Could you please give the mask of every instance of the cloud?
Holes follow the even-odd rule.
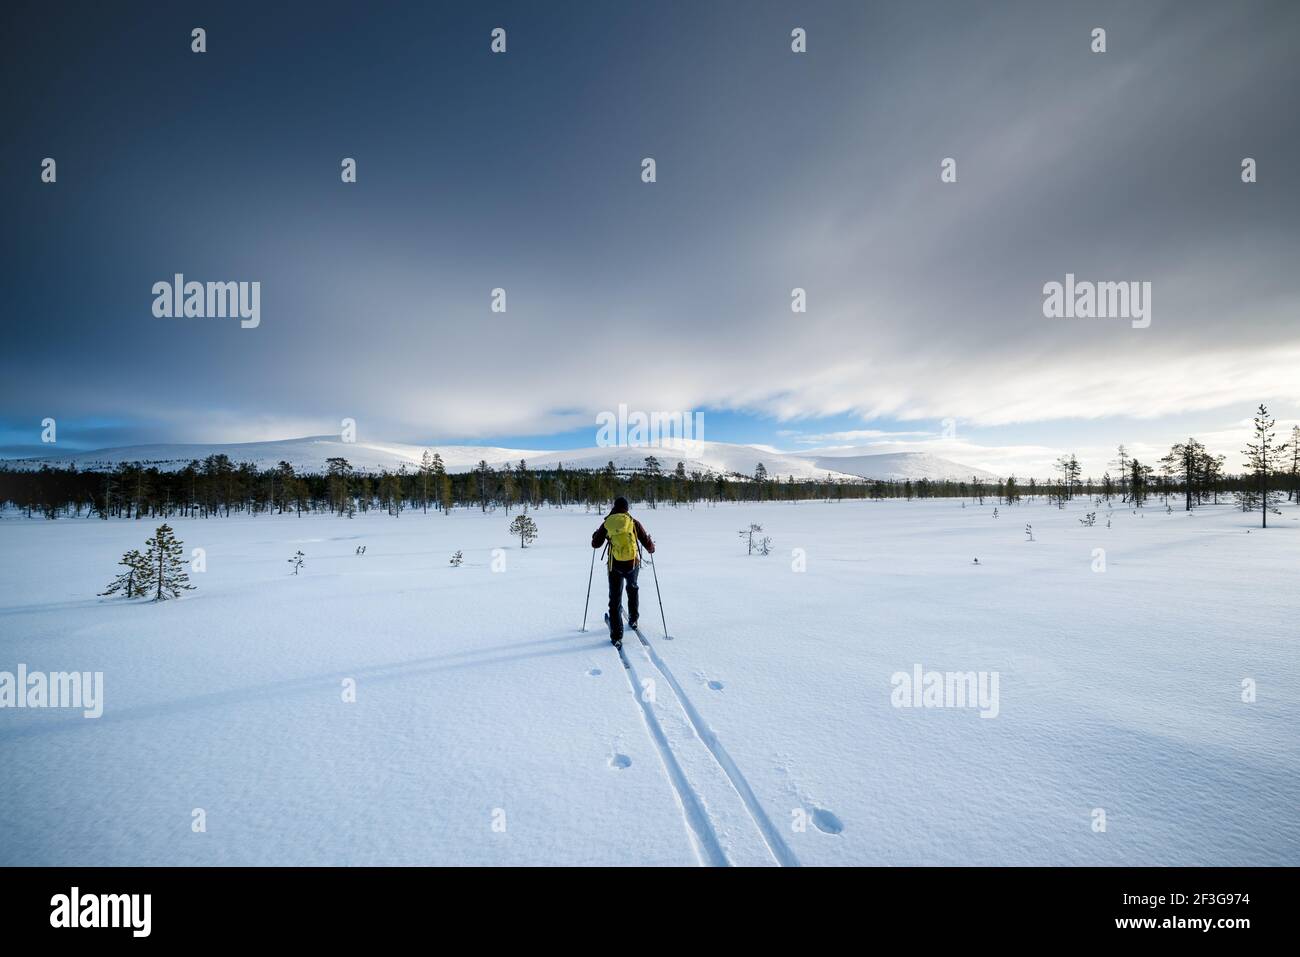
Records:
[[[1289,414],[1300,405],[1296,184],[1279,165],[1300,146],[1287,95],[1300,79],[1288,42],[1298,18],[1293,7],[1144,5],[1112,15],[1112,53],[1090,55],[1076,15],[1033,3],[1008,10],[955,5],[936,31],[932,10],[906,8],[882,24],[851,6],[808,13],[821,46],[799,69],[767,34],[789,32],[780,8],[758,7],[739,29],[720,12],[692,13],[693,32],[667,14],[638,18],[638,56],[602,58],[576,91],[571,54],[539,43],[526,82],[468,55],[443,65],[461,82],[442,99],[387,81],[385,111],[352,113],[347,137],[367,147],[357,191],[347,192],[314,169],[338,138],[336,108],[308,91],[338,86],[328,61],[297,64],[291,136],[265,138],[253,169],[239,140],[209,135],[215,118],[277,130],[287,101],[233,76],[220,90],[203,89],[204,114],[177,116],[172,138],[199,146],[137,178],[123,168],[153,155],[112,156],[94,196],[53,219],[24,193],[4,248],[15,262],[13,309],[41,321],[15,324],[0,384],[0,409],[17,419],[106,417],[136,423],[143,439],[248,440],[330,432],[350,416],[364,435],[414,441],[553,433],[592,426],[597,412],[618,408],[736,410],[791,424],[817,417],[854,416],[864,427],[795,438],[797,444],[926,438],[935,421],[951,417],[972,428],[1055,423],[1062,443],[1080,442],[1078,423],[1132,417],[1206,428],[1263,400]],[[194,278],[262,281],[262,325],[253,331],[201,320],[154,320],[150,284],[179,270]],[[1043,318],[1041,286],[1070,272],[1082,278],[1151,281],[1153,324]],[[995,472],[1048,454],[1027,443],[968,450]],[[43,118],[15,122],[16,151],[40,149]],[[1246,151],[1261,154],[1261,182],[1240,184],[1236,166]],[[659,156],[660,182],[640,184],[635,163],[649,150]],[[939,159],[957,158],[958,183],[939,183]],[[91,122],[64,102],[71,137]],[[875,429],[883,421],[926,423],[911,433]],[[508,312],[489,311],[493,288],[507,289]],[[807,290],[808,312],[790,312],[793,287]],[[421,117],[395,135],[391,115]],[[524,30],[563,31],[565,25],[532,22]]]
[[[846,443],[850,446],[856,443],[888,438],[901,438],[907,436],[931,436],[935,433],[927,431],[890,431],[875,429],[860,429],[856,430],[845,430],[823,433],[807,434],[791,430],[783,430],[783,434],[796,438],[797,443],[829,447],[826,443]]]

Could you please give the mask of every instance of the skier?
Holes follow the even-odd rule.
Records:
[[[636,629],[638,621],[639,590],[637,583],[640,562],[638,542],[652,555],[655,551],[654,543],[640,522],[630,517],[627,499],[619,496],[615,501],[611,512],[592,536],[592,549],[599,548],[608,541],[610,547],[607,565],[609,589],[609,610],[605,618],[609,625],[611,643],[620,648],[623,635],[623,624],[620,612],[624,582],[627,586],[629,627]]]

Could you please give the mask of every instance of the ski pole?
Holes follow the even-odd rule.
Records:
[[[584,606],[584,613],[583,622],[581,630],[585,633],[586,629],[586,621],[588,613],[591,586],[594,573],[594,563],[596,555],[596,549],[593,547],[592,552],[591,566],[589,570],[589,578],[586,602]]]
[[[657,576],[657,570],[656,563],[652,556],[650,562],[654,577],[656,589],[656,593],[661,613],[661,622],[663,626],[665,639],[671,640],[671,636],[668,633],[664,616],[661,593]]]

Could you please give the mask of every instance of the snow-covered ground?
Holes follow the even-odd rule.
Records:
[[[663,638],[651,569],[642,572],[643,626],[650,650],[629,635],[626,670],[602,632],[603,583],[597,567],[587,634],[579,632],[596,513],[538,511],[539,541],[520,551],[503,512],[172,521],[187,550],[203,547],[208,566],[185,599],[159,604],[97,599],[124,549],[141,546],[157,522],[0,519],[0,671],[103,671],[104,715],[96,721],[66,710],[0,709],[0,864],[1011,864],[1300,864],[1300,587],[1300,511],[1292,507],[1266,531],[1229,506],[1174,513],[1107,508],[970,505],[944,500],[634,509],[659,542],[658,569],[670,634]],[[972,708],[895,708],[892,675],[923,670],[997,673],[996,718]],[[751,521],[763,523],[774,553],[747,558],[736,530]],[[295,578],[286,559],[300,548],[307,564]],[[1256,682],[1258,700],[1243,703],[1243,679]],[[206,833],[191,829],[195,808],[206,815]],[[1095,508],[1100,524],[1086,529],[1077,519]],[[345,679],[355,680],[356,702],[343,701]]]

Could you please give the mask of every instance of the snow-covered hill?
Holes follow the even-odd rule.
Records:
[[[559,452],[537,453],[528,462],[541,466],[562,464],[567,468],[601,468],[611,461],[620,469],[642,468],[647,456],[653,455],[667,473],[671,471],[682,461],[687,472],[697,471],[752,476],[760,463],[770,477],[783,479],[790,475],[798,479],[823,478],[850,478],[854,476],[801,457],[752,446],[706,441],[685,444],[660,447],[596,447]]]
[[[36,468],[47,463],[53,466],[75,465],[80,469],[111,468],[120,463],[137,462],[167,471],[182,469],[191,462],[215,454],[225,454],[235,463],[251,463],[260,469],[272,468],[287,460],[298,472],[317,473],[325,471],[327,459],[334,457],[344,458],[358,471],[394,471],[404,465],[409,469],[417,468],[426,448],[439,452],[450,471],[466,471],[485,458],[493,465],[541,454],[530,450],[469,446],[424,446],[385,442],[345,442],[336,435],[248,443],[163,444],[119,447],[18,460],[7,463],[11,468]]]
[[[169,444],[131,446],[15,460],[6,464],[12,468],[67,467],[70,463],[83,470],[111,468],[120,463],[138,462],[165,470],[177,470],[213,454],[224,453],[235,463],[248,462],[263,470],[286,460],[299,472],[322,473],[329,458],[343,457],[358,471],[375,472],[417,468],[426,449],[440,454],[446,467],[455,473],[471,470],[482,460],[495,468],[525,460],[530,467],[600,468],[612,461],[617,469],[640,469],[648,455],[655,455],[665,472],[671,472],[680,460],[688,472],[753,475],[760,462],[772,478],[820,479],[863,478],[900,479],[993,477],[987,473],[925,453],[853,454],[862,450],[820,450],[810,453],[784,453],[767,447],[704,441],[653,447],[593,447],[559,451],[464,445],[420,445],[386,442],[345,442],[336,436],[315,436],[296,439],[247,443]]]
[[[974,477],[983,480],[996,480],[998,476],[985,470],[961,464],[926,452],[868,453],[860,449],[827,449],[801,454],[820,467],[867,478],[900,480],[925,478],[935,481],[967,481]]]

